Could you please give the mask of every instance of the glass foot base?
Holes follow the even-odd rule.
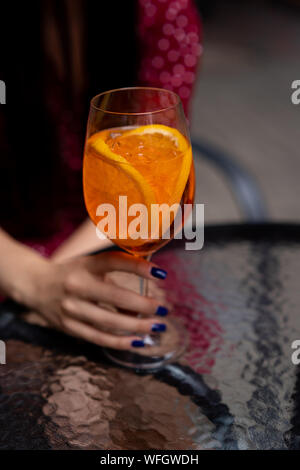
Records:
[[[177,318],[170,318],[162,320],[167,326],[166,332],[159,334],[153,334],[142,337],[146,347],[138,348],[132,348],[132,350],[124,351],[104,348],[105,355],[113,362],[125,367],[138,370],[155,370],[162,367],[168,363],[173,362],[181,356],[187,347],[188,339],[187,331]]]

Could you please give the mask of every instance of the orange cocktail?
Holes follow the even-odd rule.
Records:
[[[100,130],[89,137],[86,143],[84,162],[84,193],[86,206],[89,214],[96,226],[104,216],[99,215],[98,207],[102,204],[111,204],[115,209],[116,216],[115,220],[116,228],[106,227],[106,235],[121,247],[134,254],[144,256],[153,252],[169,241],[164,237],[165,223],[169,223],[169,239],[173,238],[175,227],[176,205],[192,204],[194,196],[194,172],[190,142],[177,129],[161,124],[151,124],[132,128],[122,127]],[[141,203],[145,209],[144,217],[140,217],[137,230],[143,233],[144,237],[132,237],[128,229],[134,218],[130,213],[129,208]],[[162,205],[175,208],[170,213],[162,211],[155,222],[152,209]],[[126,206],[127,213],[125,218],[120,207],[120,195],[127,197]],[[188,213],[182,210],[179,215],[180,221],[176,223],[176,229],[181,228]],[[141,231],[141,224],[145,225]]]
[[[96,226],[98,236],[105,235],[117,245],[135,256],[148,258],[177,234],[181,237],[181,230],[192,209],[195,185],[191,145],[187,123],[180,99],[175,93],[162,89],[143,87],[134,87],[108,91],[95,96],[91,102],[85,146],[83,172],[84,197],[89,216]],[[142,369],[153,369],[179,357],[187,345],[187,334],[177,318],[165,318],[166,331],[161,335],[157,331],[141,337],[142,348],[125,351],[105,349],[106,355],[115,362],[124,366]],[[140,277],[140,295],[148,295],[146,277]],[[120,331],[120,335],[129,333]]]

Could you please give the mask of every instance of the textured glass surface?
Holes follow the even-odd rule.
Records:
[[[86,344],[47,329],[22,322],[12,305],[5,304],[0,315],[0,338],[7,342],[7,365],[0,365],[0,448],[37,449],[238,449],[276,449],[299,448],[300,422],[300,381],[299,366],[293,365],[291,343],[300,337],[300,228],[295,226],[265,225],[259,226],[216,227],[207,229],[204,249],[199,252],[186,252],[181,242],[175,242],[155,256],[155,260],[170,272],[165,285],[169,299],[175,303],[175,315],[182,318],[190,337],[189,348],[177,364],[170,364],[155,374],[139,374],[110,365],[102,354],[101,348]]]

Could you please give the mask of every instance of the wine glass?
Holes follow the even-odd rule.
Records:
[[[148,87],[133,87],[113,90],[99,94],[91,100],[84,155],[83,175],[84,197],[87,210],[99,233],[103,233],[118,246],[134,256],[143,257],[149,260],[152,254],[173,238],[182,228],[191,211],[194,197],[195,180],[191,146],[187,124],[180,99],[176,94],[168,90]],[[161,334],[157,333],[141,336],[145,347],[138,350],[121,351],[109,349],[105,349],[106,354],[115,362],[125,366],[140,369],[154,369],[177,358],[185,350],[187,334],[183,328],[173,316],[166,319],[167,331]],[[140,294],[147,295],[147,280],[140,278]],[[120,331],[119,335],[133,333]]]

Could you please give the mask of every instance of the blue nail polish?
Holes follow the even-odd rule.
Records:
[[[153,324],[151,329],[153,333],[154,332],[162,332],[166,331],[166,327],[167,328],[165,324],[155,323],[157,324]]]
[[[156,315],[161,316],[166,316],[168,314],[168,310],[167,308],[163,306],[159,306],[156,311]]]
[[[151,275],[156,278],[161,279],[165,279],[167,276],[167,272],[164,270],[159,268],[153,267],[152,267],[151,271]]]
[[[137,347],[135,348],[143,347],[145,346],[144,341],[140,340],[133,340],[131,344],[132,347]]]

